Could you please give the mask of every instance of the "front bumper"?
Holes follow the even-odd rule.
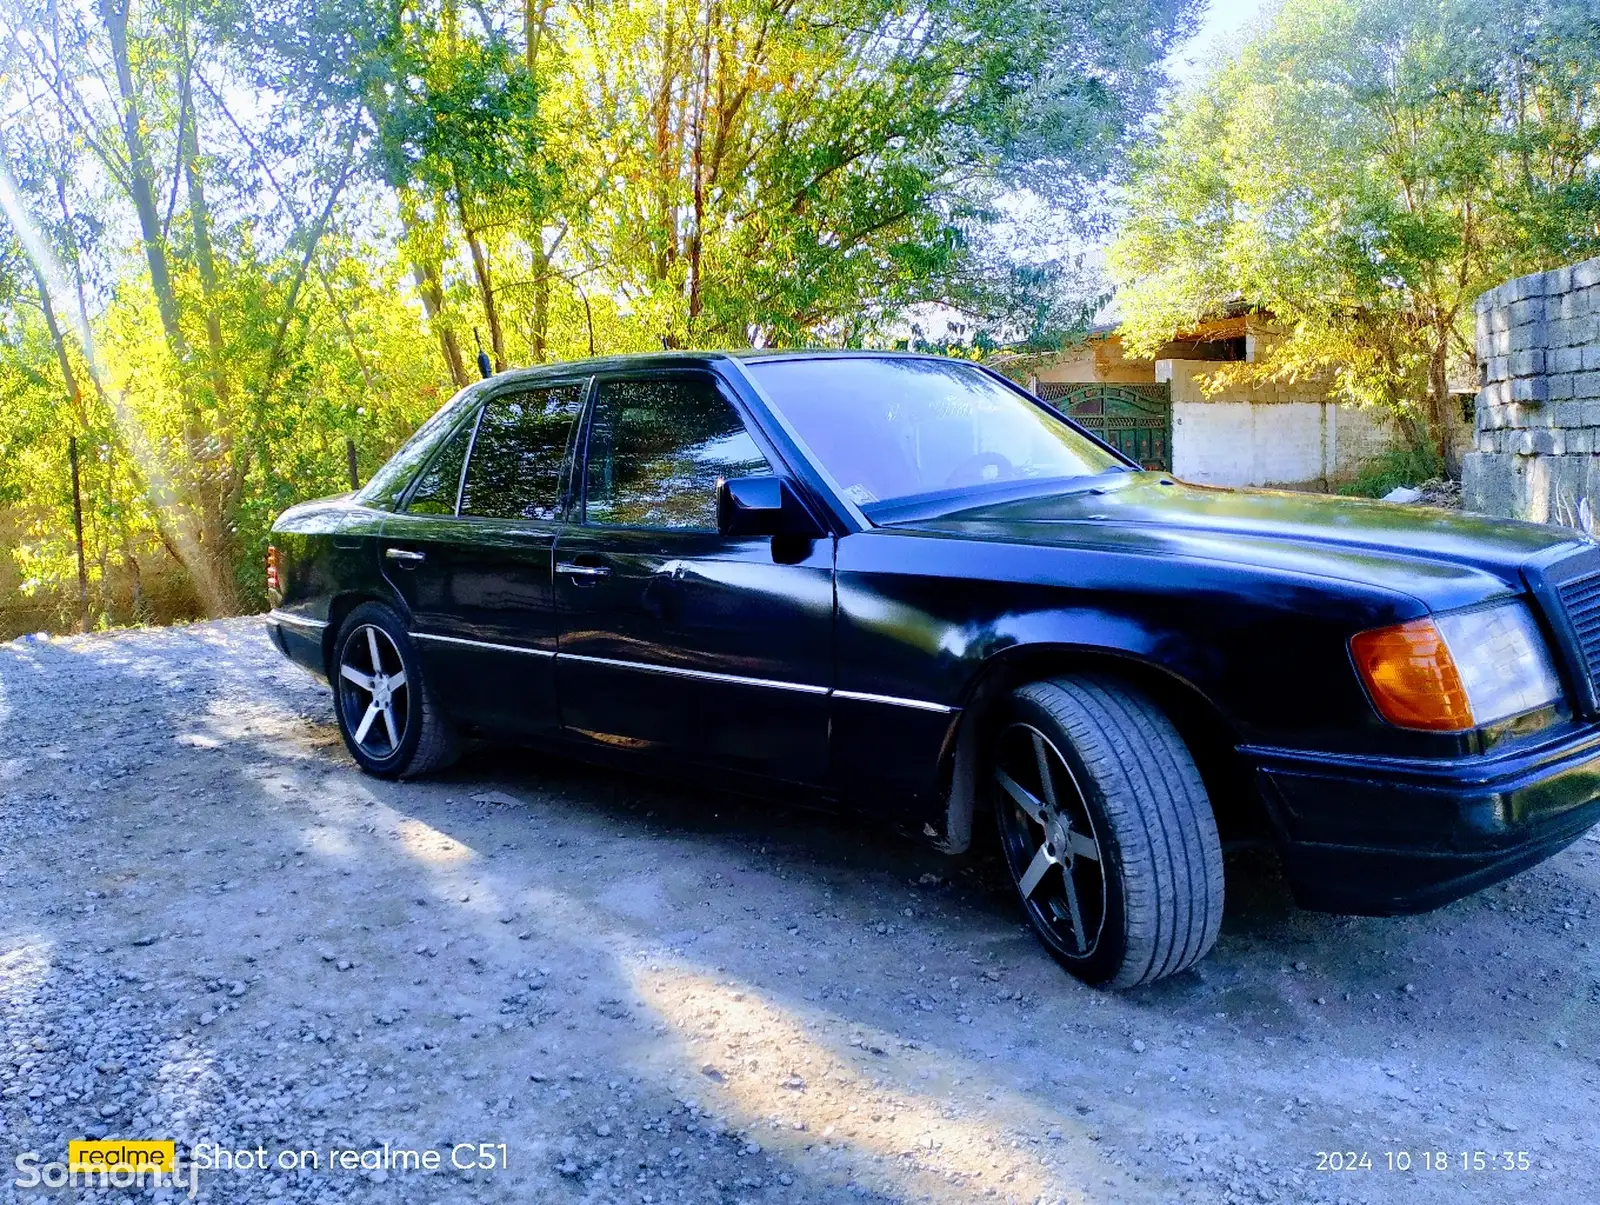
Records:
[[[1531,747],[1444,762],[1313,754],[1255,747],[1241,750],[1255,765],[1258,783],[1277,830],[1289,883],[1301,907],[1374,916],[1413,913],[1433,909],[1542,861],[1576,840],[1600,819],[1600,728],[1588,727]]]

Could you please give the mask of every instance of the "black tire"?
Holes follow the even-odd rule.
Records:
[[[444,768],[458,757],[458,736],[432,695],[412,640],[397,613],[380,603],[368,602],[356,607],[344,621],[335,640],[330,675],[337,721],[348,751],[365,772],[387,779],[414,778]]]
[[[1224,898],[1221,846],[1209,798],[1190,752],[1164,712],[1136,690],[1115,680],[1089,676],[1040,681],[1020,688],[1008,699],[990,743],[986,779],[992,795],[1003,853],[1034,932],[1070,973],[1092,985],[1124,990],[1190,968],[1210,950],[1220,929]]]

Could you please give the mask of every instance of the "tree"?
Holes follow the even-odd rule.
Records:
[[[976,7],[965,0],[650,0],[391,7],[357,0],[288,9],[236,0],[224,28],[249,54],[260,83],[287,93],[305,110],[361,103],[378,135],[382,178],[398,191],[425,307],[437,327],[486,325],[497,358],[539,361],[551,352],[553,295],[578,304],[587,338],[596,299],[629,331],[612,349],[862,340],[892,325],[906,306],[936,300],[991,314],[1016,309],[1018,288],[1031,286],[1030,314],[1064,312],[1043,290],[1078,280],[1075,272],[1010,273],[996,290],[996,250],[985,238],[999,193],[1022,186],[1078,200],[1112,172],[1157,94],[1160,58],[1191,27],[1198,0],[1004,0]],[[457,247],[471,266],[476,304],[462,314],[448,278]],[[307,53],[305,48],[338,43],[342,54]]]
[[[472,337],[482,334],[495,366],[660,347],[876,343],[903,337],[906,317],[924,303],[960,307],[980,341],[1007,333],[1047,341],[1081,320],[1089,298],[1079,266],[1023,256],[994,234],[1002,198],[1025,189],[1045,207],[1082,206],[1112,176],[1159,92],[1161,57],[1191,25],[1200,0],[550,0],[0,0],[0,153],[19,180],[0,230],[0,547],[42,593],[70,578],[62,451],[72,435],[83,449],[93,591],[106,621],[148,613],[126,599],[176,579],[196,609],[225,614],[261,603],[260,560],[273,514],[294,500],[343,488],[347,437],[368,470],[471,375]]]
[[[1508,277],[1595,253],[1600,244],[1600,179],[1593,164],[1600,145],[1600,19],[1590,4],[1565,0],[1289,0],[1259,36],[1167,111],[1152,147],[1136,156],[1125,223],[1110,252],[1130,349],[1146,351],[1238,300],[1272,312],[1285,334],[1255,362],[1222,370],[1214,382],[1326,375],[1349,401],[1381,405],[1398,417],[1415,442],[1448,465],[1447,409],[1451,366],[1472,364],[1472,302],[1483,291]]]
[[[1105,6],[1124,19],[1117,55],[1085,28],[1079,5],[999,2],[982,6],[937,2],[913,6],[881,0],[802,4],[789,0],[674,0],[667,4],[572,4],[561,39],[569,47],[571,112],[599,155],[594,169],[605,182],[579,232],[587,258],[611,263],[614,286],[670,346],[824,342],[866,338],[910,305],[932,301],[981,306],[990,301],[975,256],[996,193],[1023,180],[1049,180],[1058,196],[1102,175],[1145,94],[1133,84],[1182,25],[1193,5]]]

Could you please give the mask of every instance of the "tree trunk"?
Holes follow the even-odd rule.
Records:
[[[437,266],[414,261],[412,271],[414,284],[422,301],[425,317],[433,327],[440,342],[441,350],[454,385],[457,389],[464,388],[470,381],[455,333],[442,317],[443,303],[442,284]]]
[[[695,326],[703,305],[702,259],[706,202],[705,193],[705,128],[710,100],[710,86],[712,31],[717,22],[717,9],[714,3],[709,6],[697,74],[698,85],[694,111],[691,155],[693,227],[688,240],[688,291],[687,304],[689,337],[692,344]]]
[[[153,193],[154,168],[142,132],[142,120],[127,47],[127,0],[102,0],[99,8],[108,33],[122,107],[122,133],[129,161],[129,186],[136,212],[152,285],[166,337],[173,351],[181,359],[188,359],[188,347],[180,326],[178,304],[172,285],[161,224]]]
[[[425,236],[427,232],[426,224],[419,212],[415,196],[406,189],[396,186],[405,241],[405,248],[412,262],[412,278],[423,306],[424,315],[439,341],[442,354],[456,390],[464,388],[471,380],[456,334],[444,312],[445,305],[442,281],[442,270],[436,253]]]
[[[122,556],[130,583],[130,604],[131,618],[134,623],[144,623],[149,621],[148,607],[144,596],[142,578],[139,562],[132,549],[124,532]]]
[[[144,124],[128,46],[128,0],[99,0],[99,10],[107,33],[120,103],[120,130],[127,158],[127,188],[134,205],[151,285],[169,349],[182,365],[190,360],[190,349],[181,327],[180,308],[172,280],[165,235],[154,198],[155,169],[143,131]],[[184,433],[190,455],[188,487],[198,487],[178,505],[173,498],[152,496],[152,507],[158,526],[179,558],[208,610],[215,614],[231,613],[236,607],[231,568],[225,558],[228,538],[208,501],[214,500],[215,482],[194,456],[209,434],[185,383],[183,390],[186,406]],[[171,509],[179,528],[166,528],[163,507]],[[191,507],[198,501],[198,523]]]
[[[210,230],[210,218],[199,163],[199,151],[193,104],[187,106],[179,134],[196,268],[200,280],[206,330],[209,374],[216,406],[215,419],[206,431],[196,415],[191,434],[190,458],[200,470],[198,483],[208,555],[224,588],[224,604],[229,611],[238,609],[233,570],[237,550],[232,521],[233,502],[241,492],[249,461],[249,449],[237,449],[230,403],[231,391],[218,295],[218,279]],[[207,450],[212,438],[217,442],[214,450]]]
[[[1430,441],[1446,477],[1459,480],[1460,466],[1455,455],[1450,429],[1450,398],[1448,384],[1447,364],[1449,331],[1446,327],[1435,331],[1435,343],[1429,358],[1429,412],[1428,425]]]
[[[361,373],[365,390],[369,394],[374,393],[376,386],[363,348],[352,327],[347,313],[341,300],[335,292],[323,269],[318,265],[317,276],[330,305],[338,318],[351,354]]]
[[[540,232],[533,247],[532,264],[533,281],[532,316],[532,359],[534,363],[543,363],[547,357],[550,287],[550,262],[544,248],[544,235]]]
[[[669,4],[662,39],[662,77],[653,105],[653,125],[656,180],[655,197],[658,227],[652,265],[656,281],[665,279],[676,257],[677,245],[676,199],[677,161],[673,139],[672,107],[677,67],[675,59],[676,30],[674,8]]]
[[[469,248],[486,320],[489,326],[491,347],[496,372],[504,371],[507,365],[502,329],[493,287],[491,269],[487,254],[477,232],[470,222],[465,200],[458,186],[456,193],[457,210]]]
[[[33,272],[47,328],[63,379],[69,403],[80,426],[87,426],[82,401],[82,393],[72,366],[68,347],[53,308],[53,300],[49,290],[47,281],[39,265],[30,258],[29,263]]]
[[[229,395],[225,350],[217,294],[218,281],[210,232],[210,217],[198,164],[199,151],[193,106],[191,104],[182,128],[184,172],[189,202],[189,212],[197,266],[204,298],[208,348],[211,353],[213,386],[220,405]]]
[[[524,0],[525,66],[530,78],[534,75],[551,0]]]

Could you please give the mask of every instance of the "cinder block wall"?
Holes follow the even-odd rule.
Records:
[[[1580,499],[1600,499],[1600,258],[1515,279],[1483,294],[1476,303],[1476,352],[1480,383],[1474,450],[1462,459],[1465,508],[1508,517],[1576,526]]]
[[[1173,404],[1173,471],[1178,477],[1200,484],[1235,486],[1289,485],[1322,488],[1355,476],[1366,462],[1394,445],[1396,436],[1391,423],[1381,412],[1368,408],[1343,407],[1331,402],[1242,402],[1217,400],[1198,402],[1178,401]]]
[[[1323,489],[1355,476],[1368,461],[1395,445],[1399,436],[1389,418],[1380,410],[1340,405],[1328,400],[1326,382],[1273,383],[1231,387],[1214,398],[1205,391],[1206,378],[1219,367],[1214,361],[1157,360],[1155,379],[1171,383],[1173,406],[1173,472],[1181,478],[1201,484],[1225,486],[1285,485]]]

